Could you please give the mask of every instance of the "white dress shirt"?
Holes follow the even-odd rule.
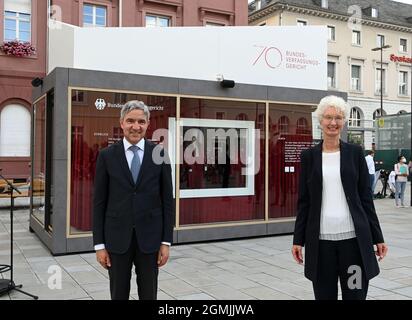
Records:
[[[134,154],[132,150],[128,149],[133,145],[125,138],[123,138],[123,142],[125,154],[128,164],[129,170],[131,167],[131,165]],[[145,143],[145,139],[141,139],[136,145],[138,148],[138,154],[140,161],[141,165],[143,161]],[[100,250],[105,249],[105,245],[103,244],[98,244],[94,246],[94,250]],[[172,244],[168,242],[163,242],[161,243],[169,246]]]
[[[320,229],[320,240],[343,240],[356,237],[354,225],[349,209],[341,180],[340,169],[340,152],[328,153],[322,152],[322,164],[323,182]]]
[[[133,151],[129,149],[132,145],[131,143],[124,138],[123,137],[123,141],[124,149],[125,153],[128,164],[129,169],[131,169],[131,163],[134,156],[134,155]],[[138,151],[137,151],[140,161],[140,162],[142,165],[144,152],[145,141],[146,140],[142,139],[135,145],[138,147]]]

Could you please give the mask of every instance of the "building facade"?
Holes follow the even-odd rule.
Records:
[[[34,54],[23,56],[7,55],[4,50],[0,50],[0,166],[3,170],[2,173],[5,177],[12,178],[18,181],[26,181],[29,176],[30,168],[30,139],[32,91],[31,82],[33,78],[45,76],[46,68],[46,44],[47,24],[46,20],[47,12],[47,1],[37,1],[21,0],[17,1],[7,0],[0,0],[0,7],[1,16],[0,23],[0,46],[9,41],[17,40],[21,42],[30,42],[36,50]]]
[[[384,115],[411,112],[411,71],[412,15],[412,5],[386,0],[367,1],[363,0],[345,0],[341,1],[333,0],[286,0],[278,1],[256,0],[249,5],[249,24],[259,26],[301,26],[322,25],[327,26],[329,35],[328,46],[328,88],[348,93],[348,102],[351,108],[348,124],[348,140],[363,145],[366,150],[374,148],[375,131],[374,126],[375,118],[381,114],[381,98]],[[314,139],[321,139],[321,133],[318,126],[314,125]],[[312,123],[317,124],[314,118]]]
[[[32,122],[30,114],[32,101],[32,86],[31,81],[35,78],[42,78],[51,70],[47,70],[48,53],[46,48],[48,40],[47,19],[49,15],[54,19],[70,24],[83,27],[137,27],[206,26],[236,26],[247,25],[248,13],[247,2],[235,0],[222,1],[214,0],[106,0],[92,0],[88,1],[80,0],[0,0],[0,44],[1,48],[0,53],[0,166],[3,170],[3,174],[17,182],[27,181],[30,175],[30,129]],[[36,49],[34,53],[28,48],[23,47],[22,43],[28,43]]]
[[[247,17],[248,11],[246,1],[228,0],[230,1],[208,0],[130,0],[78,0],[74,1],[60,0],[51,0],[51,6],[52,16],[60,21],[74,25],[88,27],[88,26],[111,27],[141,27],[145,26],[152,27],[157,26],[161,27],[180,26],[205,26],[209,25],[218,26],[238,26],[247,25]]]

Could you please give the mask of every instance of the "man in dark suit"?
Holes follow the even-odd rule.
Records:
[[[131,270],[134,263],[135,268],[139,299],[150,300],[155,300],[157,296],[158,268],[164,265],[169,257],[169,247],[172,243],[174,220],[174,210],[170,162],[163,149],[158,153],[153,151],[157,146],[144,138],[149,124],[150,113],[147,106],[142,101],[128,101],[121,110],[120,124],[123,130],[124,136],[123,140],[100,151],[97,161],[95,180],[93,218],[93,237],[97,260],[109,273],[111,299],[116,300],[128,300],[130,291]]]

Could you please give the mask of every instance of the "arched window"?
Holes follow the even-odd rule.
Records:
[[[381,116],[381,109],[376,109],[373,114],[373,120],[377,119],[376,118]],[[384,109],[383,111],[383,115],[386,115],[386,113]]]
[[[296,129],[296,134],[306,134],[310,133],[309,130],[309,126],[308,121],[306,118],[302,117],[297,120]]]
[[[0,156],[7,157],[30,157],[30,143],[31,115],[27,108],[21,105],[15,104],[10,104],[3,108],[0,114]]]
[[[361,127],[361,110],[355,107],[350,110],[350,114],[348,126],[351,127]]]
[[[289,133],[289,122],[290,122],[288,117],[287,116],[281,116],[278,122],[279,132],[280,133]]]

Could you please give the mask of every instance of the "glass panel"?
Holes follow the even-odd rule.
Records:
[[[169,19],[165,18],[159,17],[158,22],[159,20],[159,26],[162,27],[168,27],[169,25]]]
[[[335,28],[331,26],[328,27],[329,36],[329,40],[334,41],[335,39]]]
[[[353,64],[352,69],[352,78],[358,78],[356,79],[360,78],[360,67],[358,66],[354,66]]]
[[[105,17],[96,17],[96,25],[99,26],[104,26],[102,27],[106,26],[106,24]]]
[[[333,62],[328,62],[328,86],[331,87],[335,87],[335,63]]]
[[[376,71],[376,82],[375,86],[376,88],[376,92],[379,93],[381,92],[381,75],[382,77],[382,82],[383,92],[386,92],[385,87],[385,82],[386,70],[384,69],[377,68]]]
[[[146,26],[155,26],[156,24],[156,17],[152,16],[148,16],[147,14],[146,19]]]
[[[399,74],[399,94],[402,95],[407,95],[407,77],[408,73],[406,72],[401,71]]]
[[[5,11],[5,16],[8,17],[16,17],[17,15],[17,13],[15,12],[9,11]]]
[[[125,93],[116,93],[115,96],[115,103],[125,103],[127,98],[127,94]]]
[[[384,41],[385,43],[384,39],[384,36],[382,35],[378,35],[377,38],[377,46],[380,47],[384,46]]]
[[[375,78],[375,92],[378,93],[380,92],[380,69],[376,69],[375,72],[376,77]]]
[[[30,22],[23,21],[19,21],[19,29],[20,31],[24,31],[29,32],[30,30]]]
[[[89,5],[87,5],[85,4],[83,8],[83,14],[86,15],[93,15],[93,6]]]
[[[96,7],[96,16],[101,17],[106,17],[106,8],[102,7]]]
[[[14,30],[5,30],[5,36],[4,36],[6,41],[16,40],[15,39],[17,38],[16,31]]]
[[[19,13],[19,19],[21,20],[30,21],[30,19],[31,15],[29,14],[27,14]]]
[[[83,102],[84,100],[84,92],[80,91],[78,91],[77,94],[77,101],[79,102]]]
[[[33,174],[31,186],[31,192],[33,208],[32,214],[44,225],[45,211],[45,197],[46,153],[46,99],[44,98],[35,104],[34,105],[34,130],[33,139],[34,143],[33,156]]]
[[[298,194],[298,187],[300,167],[300,154],[302,150],[312,146],[312,115],[310,106],[301,106],[274,104],[270,104],[269,123],[269,218],[291,217],[296,215],[296,206]]]
[[[401,76],[402,80],[403,83],[407,83],[407,77],[408,73],[406,72],[401,72]]]
[[[19,40],[23,42],[30,42],[31,38],[30,40],[30,32],[20,32],[19,35]]]
[[[71,162],[70,211],[70,234],[90,232],[92,228],[92,213],[93,187],[96,162],[98,154],[101,149],[119,141],[123,136],[119,123],[120,111],[122,104],[115,103],[117,92],[98,92],[85,90],[83,95],[84,103],[80,104],[73,101],[71,107],[72,111]],[[169,119],[176,119],[176,98],[173,97],[127,94],[127,100],[140,100],[147,104],[151,112],[150,119],[150,125],[145,136],[156,143],[164,144],[167,151],[169,146],[169,139],[167,131],[162,133],[167,137],[160,137],[161,133],[157,129],[169,129]],[[72,90],[71,97],[79,98]],[[101,108],[97,109],[96,104]]]
[[[350,112],[350,116],[348,126],[351,127],[360,127],[361,125],[361,118],[360,111],[356,108],[352,108]]]
[[[55,169],[52,165],[53,153],[53,125],[54,95],[54,91],[52,90],[47,93],[47,105],[46,110],[47,112],[46,117],[47,121],[46,130],[46,176],[45,201],[45,206],[46,210],[45,214],[45,229],[51,232],[53,223],[53,215],[55,192],[55,187],[53,178]]]
[[[352,43],[355,44],[360,45],[360,32],[358,31],[353,31],[352,36]]]
[[[182,157],[180,167],[180,224],[185,225],[205,223],[237,221],[264,219],[264,153],[265,105],[261,103],[225,101],[201,99],[181,98],[181,142],[180,146]],[[255,161],[255,175],[245,171],[248,156]],[[217,119],[224,114],[224,119]],[[247,118],[247,121],[238,120]],[[221,133],[216,137],[217,132]]]
[[[351,143],[361,145],[363,146],[364,138],[363,132],[357,131],[348,131],[348,142]]]
[[[83,24],[87,24],[92,25],[93,23],[93,17],[88,15],[84,15],[83,18]]]
[[[405,39],[400,39],[400,51],[402,52],[406,52],[407,50],[407,40]]]
[[[6,19],[5,20],[5,28],[11,30],[16,30],[16,20]]]

